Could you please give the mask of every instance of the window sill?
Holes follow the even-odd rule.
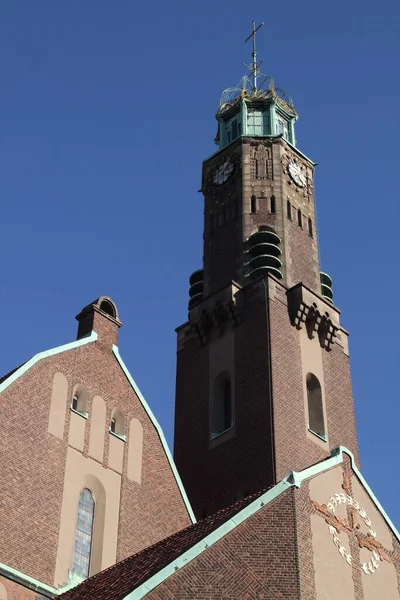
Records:
[[[88,419],[88,413],[84,412],[81,412],[75,409],[71,406],[70,407],[71,412],[72,412],[86,419]]]
[[[109,433],[113,436],[123,441],[124,442],[126,442],[126,437],[125,435],[116,433],[111,430],[111,428],[109,428]]]
[[[211,433],[210,439],[213,440],[223,435],[227,432],[232,430],[233,425],[230,426],[230,427],[221,432],[217,433]]]
[[[308,431],[318,438],[325,442],[327,442],[327,440],[326,435],[319,434],[313,431],[312,429],[308,428]]]

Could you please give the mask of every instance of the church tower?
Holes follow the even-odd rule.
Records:
[[[333,302],[332,282],[329,276],[320,270],[313,184],[315,163],[296,146],[295,125],[298,117],[290,94],[260,72],[255,44],[257,30],[254,21],[252,33],[253,50],[249,76],[245,75],[238,86],[223,91],[217,112],[218,130],[215,140],[218,150],[203,162],[202,191],[204,198],[204,240],[203,267],[190,276],[189,320],[177,329],[177,370],[175,428],[175,460],[196,516],[203,517],[235,501],[281,480],[292,470],[300,470],[329,456],[332,448],[344,445],[358,457],[348,349],[348,334],[340,325],[340,312]]]

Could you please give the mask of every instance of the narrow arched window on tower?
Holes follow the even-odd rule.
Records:
[[[212,404],[212,412],[211,437],[212,439],[231,428],[232,426],[232,397],[231,382],[229,373],[225,372],[219,375],[214,382]]]
[[[270,199],[270,210],[271,214],[275,214],[276,212],[276,200],[274,195],[272,195]]]
[[[256,197],[257,196],[253,195],[251,197],[251,213],[256,213],[257,209],[257,202]]]
[[[298,226],[302,228],[302,214],[300,210],[301,209],[298,209],[297,214],[298,222]]]
[[[308,218],[308,230],[310,237],[313,237],[313,227],[311,218]]]
[[[92,541],[94,518],[94,510],[95,506],[93,496],[90,490],[86,488],[81,491],[79,498],[76,529],[75,534],[75,541],[72,570],[72,573],[79,577],[84,579],[89,576],[92,547]]]
[[[320,437],[325,440],[326,436],[324,420],[324,414],[321,385],[316,376],[311,373],[308,373],[306,378],[308,409],[308,416],[309,430]]]
[[[290,202],[288,199],[287,204],[287,217],[290,219],[292,219],[292,207]]]

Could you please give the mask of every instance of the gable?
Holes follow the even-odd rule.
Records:
[[[363,600],[375,600],[380,597],[386,600],[398,600],[400,596],[398,584],[400,577],[400,560],[398,535],[392,524],[353,464],[351,455],[345,454],[342,462],[336,466],[321,473],[305,482],[301,491],[299,503],[302,508],[302,519],[309,522],[309,532],[311,548],[309,565],[304,558],[304,568],[314,571],[315,596],[318,600],[328,598],[332,600],[357,597],[358,590],[362,588]],[[307,555],[307,541],[303,541],[302,555]]]

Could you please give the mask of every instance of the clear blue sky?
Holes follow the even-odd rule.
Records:
[[[363,473],[394,521],[400,526],[398,509],[400,437],[399,358],[399,189],[400,3],[396,0],[373,1],[299,2],[184,2],[180,0],[141,2],[92,0],[64,2],[23,0],[2,3],[0,11],[0,142],[1,262],[0,373],[6,372],[39,351],[71,341],[77,336],[74,317],[82,307],[103,293],[116,301],[124,324],[120,334],[120,351],[172,445],[176,338],[173,330],[187,318],[188,274],[201,266],[203,206],[199,190],[202,160],[214,152],[215,113],[221,91],[238,83],[251,49],[243,43],[254,19],[267,22],[259,36],[258,49],[265,62],[262,69],[292,94],[300,119],[297,126],[298,148],[317,162],[316,189],[322,267],[333,276],[336,303],[342,309],[342,324],[350,330],[353,384]]]

